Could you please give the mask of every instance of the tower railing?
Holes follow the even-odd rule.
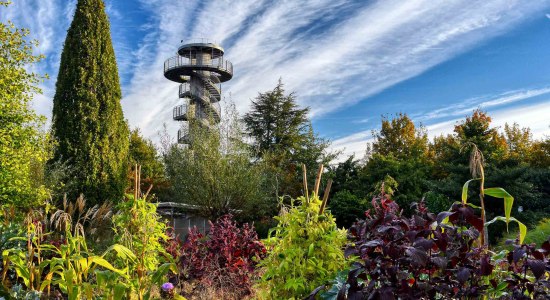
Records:
[[[181,120],[186,118],[186,115],[188,111],[188,104],[186,103],[184,103],[173,108],[173,119],[176,120]]]
[[[219,70],[219,71],[229,73],[232,77],[233,71],[233,66],[230,61],[226,60],[222,57],[215,58],[210,60],[210,63],[206,63],[195,59],[191,59],[184,57],[178,55],[170,58],[164,62],[164,72],[168,71],[175,68],[185,67],[189,66],[190,67],[198,67],[211,68]]]
[[[190,86],[188,83],[181,83],[179,87],[179,97],[181,98],[185,97],[185,94],[190,92],[191,91]]]
[[[177,139],[179,143],[185,143],[189,142],[189,123],[187,122],[183,122],[180,129],[178,130]]]

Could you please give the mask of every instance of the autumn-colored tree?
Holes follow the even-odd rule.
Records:
[[[361,181],[366,184],[365,191],[365,196],[379,192],[380,183],[389,178],[396,181],[398,187],[395,191],[394,198],[403,208],[407,209],[411,203],[420,200],[427,189],[426,183],[432,163],[428,160],[428,140],[426,130],[422,127],[418,128],[406,114],[398,114],[393,118],[383,117],[381,130],[373,132],[374,140],[371,153],[361,173]]]
[[[531,165],[544,168],[550,168],[550,137],[549,136],[539,141],[535,141],[532,145],[531,150],[530,161]]]
[[[466,145],[469,143],[474,143],[483,152],[486,158],[495,157],[493,158],[503,157],[506,152],[506,141],[504,136],[498,132],[498,129],[490,126],[492,119],[487,113],[479,109],[476,109],[471,116],[466,117],[466,119],[459,124],[455,126],[454,131],[461,145]]]
[[[517,123],[510,125],[506,123],[504,128],[504,132],[507,146],[507,157],[521,161],[527,162],[529,159],[530,153],[533,143],[532,136],[531,132],[529,128],[520,128]]]
[[[387,117],[383,117],[381,130],[372,132],[375,139],[372,145],[372,151],[377,154],[385,156],[391,155],[397,158],[402,158],[421,157],[425,155],[428,148],[428,139],[426,131],[423,127],[417,128],[410,118],[405,114],[400,113],[395,118],[389,119]]]
[[[64,44],[54,98],[52,126],[54,136],[58,143],[55,153],[54,161],[67,161],[75,170],[73,189],[68,192],[70,198],[74,198],[82,192],[86,199],[93,204],[105,201],[121,201],[126,186],[129,134],[120,103],[121,93],[115,55],[111,40],[109,21],[105,11],[105,6],[102,0],[78,0],[75,13]]]

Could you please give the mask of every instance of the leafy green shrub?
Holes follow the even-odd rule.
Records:
[[[38,116],[31,108],[33,95],[41,92],[38,86],[43,77],[27,70],[44,57],[32,54],[38,46],[38,41],[28,39],[30,32],[26,29],[17,28],[10,20],[6,23],[0,22],[0,179],[0,206],[7,205],[13,205],[24,210],[39,204],[47,198],[47,191],[40,181],[41,168],[48,156],[45,145],[47,139],[41,128],[45,121],[44,117]],[[9,1],[0,1],[1,15],[9,14],[4,7],[9,5]]]
[[[167,227],[156,212],[156,205],[147,201],[148,192],[144,195],[140,196],[139,168],[135,169],[135,193],[126,195],[126,200],[117,206],[118,212],[113,218],[115,237],[115,242],[125,246],[131,253],[114,261],[117,267],[123,268],[125,282],[115,282],[121,290],[127,288],[127,293],[136,295],[138,299],[149,299],[154,285],[158,287],[165,282],[165,275],[171,270],[176,271],[172,256],[166,252],[163,242],[166,242],[169,238],[166,234]],[[109,277],[109,273],[104,276]]]
[[[337,228],[335,220],[330,212],[321,210],[322,203],[316,195],[307,200],[304,196],[292,201],[290,207],[283,207],[281,214],[275,218],[279,222],[277,227],[270,232],[274,236],[266,238],[265,243],[268,249],[268,255],[260,264],[264,272],[261,280],[258,285],[258,297],[262,299],[302,299],[318,286],[326,283],[333,279],[338,271],[347,267],[347,261],[344,257],[343,248],[346,242],[346,232]]]

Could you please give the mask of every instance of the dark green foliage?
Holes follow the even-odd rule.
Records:
[[[130,131],[129,163],[133,167],[137,165],[141,166],[141,181],[142,183],[141,190],[147,190],[152,185],[153,187],[150,193],[158,198],[162,201],[159,197],[164,197],[168,191],[169,186],[169,182],[166,180],[162,158],[158,155],[157,150],[151,140],[144,138],[141,134],[139,128]],[[133,176],[130,176],[132,181],[133,183]]]
[[[357,195],[361,195],[361,192],[368,192],[363,190],[364,186],[360,183],[359,178],[359,174],[361,170],[362,166],[355,158],[353,155],[344,161],[339,163],[336,167],[328,167],[329,171],[329,175],[333,180],[331,191],[331,195],[333,195],[340,191],[347,190]]]
[[[469,159],[469,152],[464,146],[471,142],[475,143],[483,153],[485,164],[485,175],[486,186],[505,186],[507,190],[514,195],[516,207],[523,206],[523,212],[517,215],[517,219],[532,227],[542,218],[548,216],[548,203],[550,199],[547,188],[550,178],[550,170],[532,162],[530,158],[537,155],[537,146],[544,142],[533,141],[528,129],[521,129],[515,124],[511,126],[506,125],[504,129],[504,135],[498,133],[496,128],[491,126],[491,118],[484,112],[477,110],[454,128],[454,134],[436,138],[431,146],[431,154],[434,160],[432,175],[429,181],[430,199],[427,203],[433,203],[434,198],[455,200],[460,198],[460,182],[470,179],[468,163]],[[486,203],[487,219],[503,214],[502,207],[490,197]],[[496,225],[502,227],[490,232],[490,242],[496,241],[505,231],[503,225]],[[470,194],[474,204],[479,205],[476,189],[480,182],[473,182]],[[437,206],[430,205],[431,209]]]
[[[428,158],[428,143],[427,134],[423,127],[417,128],[409,117],[405,114],[398,114],[393,119],[383,118],[381,130],[373,133],[375,140],[372,145],[372,152],[360,174],[361,181],[369,187],[370,195],[378,194],[381,182],[391,177],[399,186],[394,190],[393,197],[398,204],[407,211],[411,203],[419,200],[427,190],[427,178],[430,171],[431,163]]]
[[[259,94],[256,100],[252,101],[252,110],[243,117],[249,134],[255,139],[255,149],[260,157],[267,152],[281,152],[291,151],[298,148],[307,138],[307,130],[308,122],[307,115],[309,108],[299,109],[296,103],[296,96],[292,93],[286,96],[281,80],[274,90]]]
[[[343,190],[338,192],[332,197],[330,202],[328,206],[333,215],[336,219],[336,222],[339,228],[343,227],[348,228],[359,218],[365,217],[364,216],[365,211],[369,208],[369,204],[366,199],[362,199],[347,190]]]
[[[80,0],[66,38],[57,80],[53,111],[53,132],[58,144],[53,159],[68,161],[77,171],[74,176],[75,188],[68,191],[70,198],[75,198],[80,193],[84,193],[87,200],[93,204],[105,201],[119,201],[122,197],[126,185],[128,145],[128,131],[120,103],[121,93],[115,55],[111,41],[109,23],[102,0]]]
[[[300,109],[296,102],[296,97],[293,93],[285,94],[283,84],[280,80],[278,84],[272,91],[260,93],[256,99],[252,101],[252,110],[243,117],[247,132],[253,139],[253,147],[256,157],[262,160],[265,171],[274,182],[265,187],[277,198],[284,195],[297,196],[301,194],[301,165],[305,164],[309,170],[317,169],[319,164],[328,164],[336,155],[327,151],[330,142],[316,135],[307,117],[310,108]]]

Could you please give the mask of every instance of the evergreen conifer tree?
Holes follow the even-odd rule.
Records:
[[[107,201],[116,201],[122,198],[126,183],[127,159],[129,143],[128,138],[129,134],[128,127],[124,119],[120,102],[121,92],[114,50],[111,41],[109,21],[105,11],[105,6],[102,0],[78,0],[76,10],[64,44],[54,100],[53,115],[53,133],[58,143],[54,156],[55,160],[68,161],[76,170],[74,178],[74,190],[67,191],[70,197],[75,197],[82,192],[89,202],[96,203]]]

